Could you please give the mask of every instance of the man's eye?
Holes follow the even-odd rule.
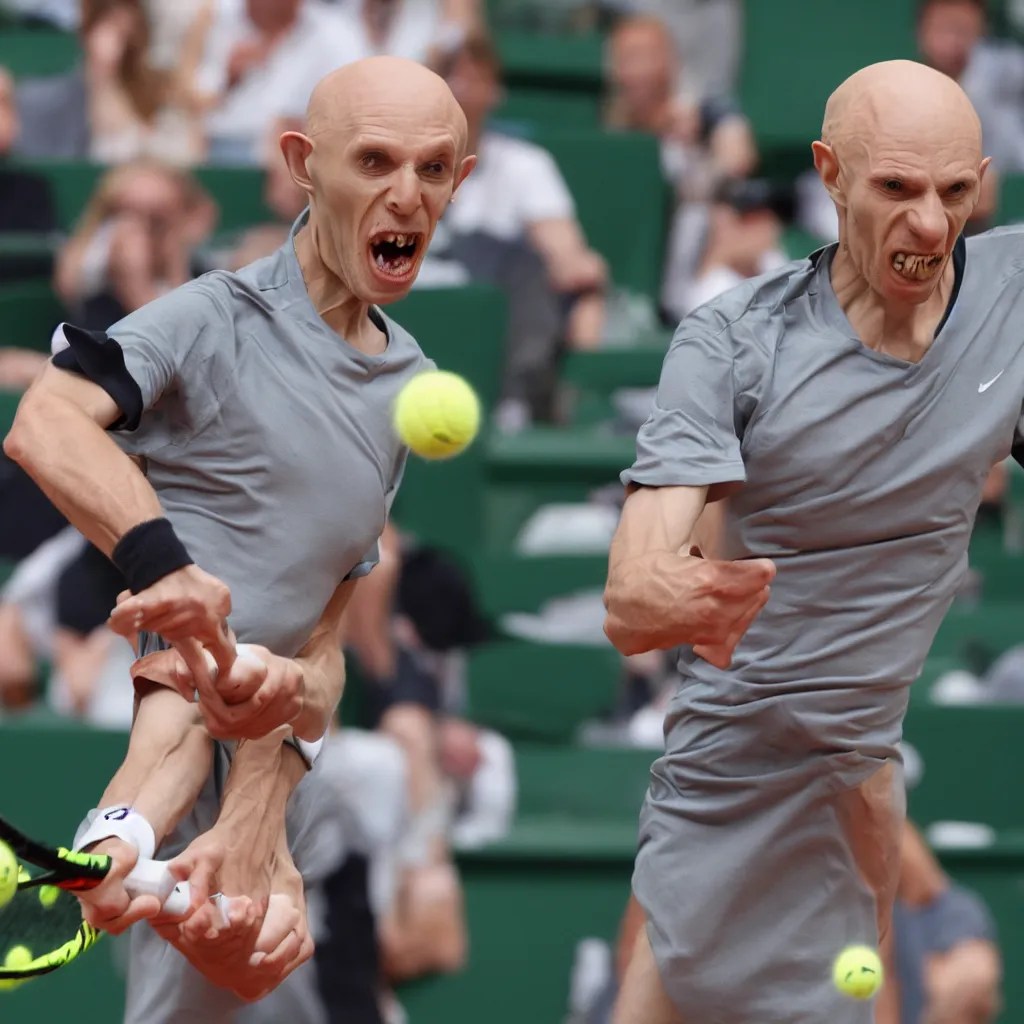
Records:
[[[887,179],[884,183],[885,189],[892,192],[899,192],[902,188],[902,183],[896,179]]]

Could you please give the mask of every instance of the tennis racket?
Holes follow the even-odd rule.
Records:
[[[11,983],[50,973],[75,959],[94,944],[102,933],[83,920],[79,900],[72,894],[95,888],[103,882],[112,866],[112,860],[107,856],[54,848],[34,841],[0,816],[0,839],[6,843],[20,860],[39,870],[31,872],[20,862],[17,892],[12,900],[0,910],[0,989],[13,987]],[[191,903],[188,882],[176,882],[164,862],[140,859],[124,881],[125,889],[132,898],[141,895],[155,895],[162,901],[164,912],[177,915],[186,913]]]

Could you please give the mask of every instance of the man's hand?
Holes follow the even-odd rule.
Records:
[[[262,646],[248,644],[225,672],[208,665],[208,678],[198,678],[179,651],[158,651],[139,660],[132,666],[132,678],[145,678],[173,688],[191,701],[195,689],[199,691],[199,705],[210,735],[221,740],[262,738],[278,728],[292,723],[304,708],[305,682],[303,670],[294,660],[278,657]]]
[[[199,684],[212,688],[213,674],[202,652],[205,647],[212,656],[218,672],[227,673],[235,658],[234,641],[226,621],[231,609],[230,591],[224,583],[193,565],[174,571],[138,594],[122,593],[107,623],[112,630],[130,639],[141,630],[156,633],[176,648]]]
[[[181,857],[172,862],[175,873],[190,871],[190,881],[207,892],[213,888],[213,875],[220,871],[221,890],[230,897],[229,922],[225,925],[218,906],[206,901],[183,922],[161,917],[150,922],[156,931],[182,953],[208,980],[248,1001],[259,1000],[279,985],[284,978],[313,955],[314,946],[308,928],[302,881],[283,840],[274,859],[272,877],[266,860],[267,878],[274,891],[265,901],[235,897],[237,888],[258,885],[235,870],[234,857],[224,864],[224,846],[215,835],[216,829],[197,839]],[[210,873],[215,863],[222,865]]]
[[[89,848],[89,852],[111,856],[113,864],[107,878],[96,888],[78,894],[84,920],[95,928],[117,935],[141,920],[154,918],[161,912],[161,905],[157,896],[143,895],[132,899],[125,890],[124,880],[138,860],[138,852],[132,845],[117,838],[109,838]]]
[[[659,552],[646,555],[628,568],[616,583],[617,593],[605,625],[606,633],[623,655],[637,654],[656,647],[667,649],[682,644],[692,645],[696,654],[719,669],[728,669],[735,648],[750,625],[768,601],[770,583],[775,574],[775,565],[768,559],[725,561]],[[652,606],[656,608],[663,604],[670,606],[671,619],[663,624],[656,619],[647,619],[644,634],[621,628],[619,616],[623,611],[634,619],[643,607]],[[665,602],[658,596],[663,589],[666,596]],[[649,595],[657,596],[657,602],[652,602]]]
[[[711,600],[717,602],[717,635],[722,638],[717,641],[694,643],[694,653],[716,667],[724,670],[729,668],[734,650],[751,624],[766,604],[770,594],[769,585],[775,574],[774,564],[764,559],[745,561],[704,560],[699,548],[695,546],[691,548],[691,557],[700,558],[711,571],[704,573]]]

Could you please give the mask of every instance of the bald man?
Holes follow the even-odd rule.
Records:
[[[390,406],[403,384],[430,365],[413,338],[379,309],[409,292],[440,215],[475,162],[466,152],[466,121],[443,80],[412,61],[376,58],[344,67],[319,83],[309,104],[307,133],[286,132],[280,144],[291,175],[310,201],[281,250],[235,273],[212,272],[139,310],[100,335],[63,325],[66,345],[26,395],[5,445],[78,529],[119,565],[130,587],[110,617],[115,630],[138,637],[136,717],[125,762],[79,831],[75,846],[111,854],[115,871],[85,904],[90,921],[113,932],[148,919],[133,930],[125,1021],[137,1024],[232,1022],[244,1000],[258,999],[308,959],[310,951],[300,873],[325,869],[312,866],[317,774],[306,777],[341,696],[344,672],[338,639],[339,621],[354,589],[377,561],[377,544],[408,455],[390,427]],[[155,897],[129,898],[122,881],[138,856],[155,852],[192,884],[193,904],[184,920],[161,917]],[[207,897],[214,889],[236,897],[229,926],[212,942],[219,918]],[[269,1018],[306,1022],[297,999],[277,1003]]]
[[[985,171],[978,118],[957,83],[917,63],[889,62],[858,71],[831,96],[813,159],[840,217],[839,243],[715,298],[682,321],[667,356],[652,414],[638,435],[636,463],[622,475],[629,492],[609,557],[606,633],[625,655],[682,645],[681,683],[666,717],[666,754],[655,763],[642,816],[633,890],[647,917],[614,1015],[615,1024],[869,1024],[874,1007],[842,997],[831,984],[831,962],[850,943],[878,946],[888,927],[897,877],[904,800],[899,744],[908,694],[967,567],[968,540],[989,469],[1021,444],[1024,342],[1018,323],[1024,305],[1024,233],[1011,227],[963,241],[962,230],[977,201]],[[705,506],[726,496],[718,559],[701,559],[693,547],[695,525]]]

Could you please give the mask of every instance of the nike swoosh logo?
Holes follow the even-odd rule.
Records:
[[[1002,375],[1004,371],[1000,371],[997,375],[987,382],[979,385],[978,390],[978,394],[983,393],[989,389]]]

